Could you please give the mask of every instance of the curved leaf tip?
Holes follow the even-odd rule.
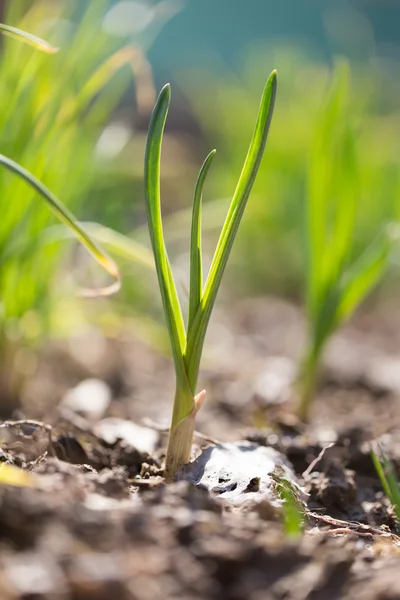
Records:
[[[159,94],[159,101],[162,100],[164,100],[168,102],[168,104],[170,103],[171,95],[171,87],[170,83],[166,83],[162,88]]]

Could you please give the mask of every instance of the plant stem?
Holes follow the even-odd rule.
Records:
[[[205,397],[205,391],[200,392],[194,399],[188,388],[186,391],[177,388],[175,395],[172,421],[170,429],[166,459],[165,470],[165,477],[168,483],[172,481],[178,469],[189,462],[191,457],[191,451],[193,440],[195,417],[203,402]],[[187,415],[182,418],[180,415],[182,404],[189,405],[191,402],[193,406],[192,410]]]
[[[298,416],[303,421],[307,421],[309,414],[309,408],[315,393],[317,377],[318,375],[320,351],[313,343],[311,343],[300,373],[299,382],[300,401],[298,409]]]

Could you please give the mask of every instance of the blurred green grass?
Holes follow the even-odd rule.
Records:
[[[246,56],[235,71],[216,59],[212,70],[175,73],[181,90],[173,89],[173,99],[177,96],[181,106],[174,117],[178,127],[167,129],[162,165],[166,241],[174,264],[180,272],[182,303],[187,304],[191,191],[203,156],[212,148],[217,148],[217,154],[204,191],[203,220],[203,238],[205,258],[212,256],[219,231],[239,174],[251,134],[253,114],[257,111],[263,75],[272,67],[278,66],[279,84],[275,116],[267,149],[251,195],[224,284],[225,300],[232,292],[243,297],[268,293],[282,295],[304,305],[308,265],[307,258],[308,246],[306,220],[311,159],[333,75],[333,65],[312,60],[303,47],[284,45],[257,45]],[[359,166],[354,181],[338,180],[327,195],[333,205],[352,192],[357,210],[348,259],[350,265],[376,237],[386,223],[399,220],[398,194],[400,181],[398,132],[400,123],[400,108],[397,102],[397,64],[372,61],[367,64],[352,63],[350,76],[348,110],[353,126]],[[123,291],[114,304],[126,318],[132,306],[139,312],[145,305],[153,319],[161,316],[152,282],[140,277],[144,287],[139,291],[132,278],[126,277]],[[386,292],[398,279],[398,250],[395,245],[386,279]],[[131,233],[135,239],[148,243],[145,226]],[[331,156],[327,139],[326,156]],[[180,145],[185,151],[176,151]]]
[[[28,169],[59,196],[65,204],[82,218],[106,221],[115,196],[109,194],[110,181],[125,185],[126,176],[121,174],[119,167],[119,151],[131,139],[133,127],[129,116],[118,122],[118,131],[107,138],[107,127],[113,126],[112,120],[124,99],[137,114],[150,108],[153,98],[152,73],[136,36],[109,35],[102,26],[109,7],[107,0],[92,2],[73,0],[50,3],[44,0],[34,2],[9,0],[6,4],[5,23],[39,34],[61,49],[56,55],[46,56],[9,38],[2,40],[0,59],[0,134],[1,151]],[[81,259],[77,261],[65,243],[47,243],[55,221],[47,209],[36,202],[34,191],[3,170],[0,174],[0,356],[1,366],[0,379],[5,396],[18,386],[19,376],[14,370],[18,363],[24,371],[24,360],[18,360],[19,350],[25,346],[37,346],[57,321],[54,315],[58,313],[60,330],[65,334],[71,331],[70,326],[74,321],[77,303],[69,303],[66,311],[62,299],[73,297],[77,292],[77,281],[93,277],[80,267]],[[123,201],[132,204],[132,192],[130,188]],[[133,168],[130,183],[137,175]],[[66,237],[61,231],[58,239],[62,240]]]
[[[310,61],[303,48],[286,46],[259,46],[251,51],[237,71],[228,70],[221,64],[212,72],[181,75],[181,85],[200,124],[207,147],[216,147],[219,153],[209,182],[208,198],[219,198],[233,187],[244,154],[263,73],[274,67],[278,68],[280,86],[275,115],[268,148],[255,185],[234,254],[235,267],[231,268],[231,281],[236,281],[244,294],[268,292],[284,294],[298,300],[302,297],[303,281],[306,264],[304,225],[307,188],[307,171],[315,132],[319,125],[318,118],[331,77],[331,65]],[[400,108],[396,101],[395,65],[370,63],[353,65],[349,109],[354,116],[357,130],[357,146],[360,156],[359,180],[357,184],[358,210],[354,246],[355,257],[375,236],[379,225],[398,216],[398,195],[400,178],[399,159],[399,142]],[[211,202],[203,208],[213,211]]]
[[[0,126],[2,151],[25,166],[59,195],[69,207],[86,213],[85,204],[88,192],[95,177],[101,176],[100,166],[94,159],[94,149],[99,133],[130,82],[129,68],[116,77],[112,87],[105,85],[120,65],[111,65],[102,78],[96,79],[100,66],[119,49],[99,31],[96,25],[102,15],[102,2],[89,9],[80,25],[73,28],[72,21],[68,43],[57,29],[61,22],[59,10],[66,7],[54,4],[54,11],[49,11],[48,3],[36,3],[24,14],[28,4],[9,2],[6,20],[32,31],[40,31],[63,47],[57,55],[45,56],[10,39],[5,40],[0,61]],[[54,284],[61,257],[64,250],[60,245],[45,246],[40,242],[43,231],[54,221],[47,211],[33,202],[34,193],[7,173],[0,173],[0,191],[2,214],[0,225],[0,254],[2,261],[0,276],[1,319],[0,324],[0,338],[36,337],[44,327],[52,297],[50,290]],[[37,323],[35,328],[24,328],[24,316],[29,312],[31,316],[27,323]],[[74,3],[69,3],[68,10],[61,15],[66,18]],[[87,110],[101,90],[97,102]]]

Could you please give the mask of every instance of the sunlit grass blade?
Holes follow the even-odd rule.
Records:
[[[202,219],[202,197],[204,184],[212,161],[217,150],[213,150],[207,157],[202,166],[196,183],[194,195],[192,215],[191,237],[190,258],[190,282],[189,301],[188,324],[188,330],[190,330],[195,315],[200,305],[203,284],[202,269],[201,227]]]
[[[7,157],[0,155],[0,165],[1,165],[21,178],[39,194],[47,203],[49,207],[61,222],[71,229],[77,238],[86,248],[100,265],[109,273],[114,280],[114,284],[98,290],[83,290],[84,295],[107,295],[118,290],[120,286],[120,277],[118,269],[114,261],[97,245],[80,225],[76,219],[72,214],[57,198],[50,190],[28,171],[14,161]]]
[[[131,260],[138,264],[153,270],[155,266],[153,254],[149,249],[139,242],[108,227],[92,222],[89,223],[81,222],[86,231],[95,239],[107,247],[120,257]]]
[[[55,54],[59,49],[53,46],[44,40],[32,34],[26,32],[20,29],[7,25],[0,23],[0,33],[23,42],[49,54]]]
[[[144,176],[146,207],[150,235],[165,316],[169,332],[177,376],[179,381],[185,381],[186,375],[183,360],[183,355],[185,344],[186,334],[181,310],[164,241],[162,222],[160,192],[160,164],[163,133],[170,102],[170,87],[167,83],[161,91],[151,117],[148,134],[145,157],[145,172]]]
[[[208,324],[225,268],[242,216],[262,158],[272,118],[277,86],[277,75],[275,70],[268,80],[263,93],[255,129],[239,180],[219,239],[212,263],[207,279],[202,300],[188,335],[185,353],[185,359],[190,386],[194,389],[196,385],[203,344]]]

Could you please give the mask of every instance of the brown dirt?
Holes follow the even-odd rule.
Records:
[[[15,465],[32,474],[31,487],[0,484],[0,599],[147,600],[169,599],[290,600],[394,600],[400,598],[400,541],[393,511],[383,493],[369,456],[371,440],[382,435],[396,466],[400,469],[400,380],[397,353],[400,346],[400,313],[390,305],[364,311],[336,337],[328,349],[317,397],[308,426],[298,423],[292,415],[294,367],[304,344],[304,319],[294,306],[271,298],[243,302],[226,313],[219,311],[211,327],[201,380],[210,398],[199,415],[197,429],[218,441],[248,440],[276,448],[288,458],[309,496],[304,533],[299,540],[285,536],[283,525],[266,510],[233,511],[203,490],[183,481],[166,485],[161,474],[165,436],[161,433],[157,449],[146,455],[127,441],[107,441],[93,431],[99,418],[74,412],[60,402],[66,391],[83,379],[96,376],[108,382],[113,399],[103,415],[131,419],[138,423],[146,417],[162,425],[169,415],[174,380],[169,359],[158,356],[141,343],[126,339],[103,343],[94,357],[84,350],[96,343],[89,334],[65,345],[53,344],[42,356],[36,376],[29,382],[14,418],[39,419],[52,428],[42,428],[33,422],[1,429],[0,462]]]

